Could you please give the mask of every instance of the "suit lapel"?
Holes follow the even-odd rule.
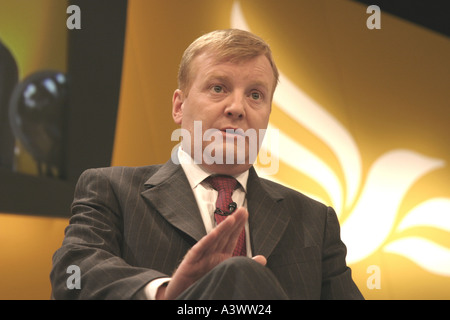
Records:
[[[207,234],[195,198],[182,168],[170,160],[145,182],[146,189],[141,195],[149,201],[150,205],[162,215],[172,225],[197,241]],[[249,212],[249,225],[253,255],[261,254],[268,258],[284,233],[290,219],[283,205],[283,197],[275,190],[267,191],[252,167],[249,173],[247,188],[247,204]]]
[[[284,207],[283,200],[283,196],[278,193],[276,189],[268,191],[264,187],[260,179],[257,175],[253,167],[249,171],[249,177],[247,187],[247,202],[249,214],[249,224],[253,255],[261,254],[268,258],[281,238],[287,226],[290,219],[288,214]]]
[[[197,241],[207,234],[193,193],[187,179],[181,166],[175,164],[170,160],[165,164],[151,177],[146,181],[145,185],[148,189],[142,192],[142,196],[148,200],[153,208],[159,212],[165,219],[175,227],[191,237]]]

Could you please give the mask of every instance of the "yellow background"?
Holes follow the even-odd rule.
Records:
[[[294,83],[322,106],[352,134],[361,153],[363,182],[372,164],[381,156],[392,149],[410,149],[430,157],[446,160],[445,166],[426,175],[409,190],[399,210],[396,225],[415,206],[433,197],[450,198],[450,147],[448,143],[449,104],[450,98],[448,91],[450,42],[448,38],[382,12],[380,30],[366,29],[366,6],[347,0],[313,0],[297,1],[245,0],[240,3],[251,30],[263,37],[271,44],[279,69]],[[172,132],[176,127],[171,120],[171,96],[177,85],[176,78],[178,64],[183,51],[192,40],[208,31],[230,27],[232,0],[211,1],[201,0],[130,0],[129,5],[122,87],[112,165],[144,165],[165,162],[176,142],[169,141]],[[3,214],[0,218],[0,270],[1,274],[0,299],[47,299],[50,294],[48,275],[51,265],[51,256],[61,242],[66,220],[41,217],[28,217]],[[379,250],[352,266],[355,281],[367,299],[450,299],[450,277],[439,276],[426,271],[407,259]],[[341,169],[332,152],[312,133],[296,124],[274,104],[271,121],[326,162],[340,178],[344,179]],[[329,201],[324,188],[282,162],[275,178],[308,193],[315,194]],[[435,228],[421,227],[407,232],[427,237],[450,250],[449,232]],[[371,289],[366,286],[368,277],[367,268],[372,265],[380,266],[381,289]],[[391,232],[385,243],[405,235]],[[341,217],[343,223],[350,213],[343,212]]]
[[[279,69],[293,82],[326,109],[350,131],[356,141],[362,157],[363,181],[372,164],[383,154],[393,149],[408,149],[450,162],[450,148],[445,138],[449,132],[448,93],[450,44],[449,39],[382,12],[381,30],[369,30],[366,26],[366,6],[350,1],[247,1],[241,1],[242,10],[252,31],[262,36],[271,44]],[[187,45],[198,36],[211,30],[230,27],[230,17],[234,1],[135,1],[130,2],[128,32],[122,90],[113,161],[114,165],[141,165],[165,162],[174,144],[169,138],[175,127],[170,116],[172,92],[176,87],[176,74],[180,56]],[[403,257],[379,250],[352,266],[354,279],[367,299],[450,299],[450,278],[431,274]],[[435,197],[449,197],[450,167],[446,166],[426,175],[408,191],[398,213],[396,226],[407,212],[425,200]],[[271,122],[319,156],[343,179],[342,172],[332,152],[316,137],[296,124],[274,104]],[[323,187],[281,162],[279,173],[273,177],[308,193],[328,199]],[[423,227],[407,232],[426,236],[450,250],[450,234],[444,231]],[[366,284],[371,274],[366,271],[372,264],[380,267],[381,289],[369,289]],[[391,232],[385,243],[406,235]],[[342,212],[341,222],[347,218],[349,212]]]

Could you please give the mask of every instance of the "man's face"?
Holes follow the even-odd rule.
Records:
[[[246,61],[237,63],[216,61],[214,54],[204,53],[196,57],[192,62],[191,85],[188,92],[175,91],[173,99],[173,115],[174,121],[189,132],[191,137],[190,141],[183,140],[183,149],[197,160],[199,155],[194,153],[202,152],[201,165],[210,172],[228,174],[236,174],[247,170],[252,164],[255,159],[248,160],[253,150],[259,150],[259,146],[262,141],[255,141],[238,134],[228,133],[232,131],[250,133],[255,132],[258,138],[261,129],[265,130],[268,124],[275,80],[271,66],[267,58],[262,55]],[[245,164],[238,163],[238,157],[245,156]],[[194,144],[201,139],[201,150]],[[215,156],[213,163],[208,155]],[[201,137],[198,137],[201,122]],[[221,150],[223,157],[218,161]],[[237,141],[245,141],[245,146]],[[194,121],[198,127],[194,130]],[[230,159],[230,150],[233,154]],[[252,148],[253,143],[256,149]],[[209,140],[204,138],[209,136]],[[213,131],[209,129],[217,129]]]

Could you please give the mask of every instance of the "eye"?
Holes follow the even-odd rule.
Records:
[[[254,100],[260,100],[262,97],[261,93],[257,92],[252,92],[251,94],[251,98]]]
[[[214,91],[212,92],[219,93],[220,93],[224,91],[222,86],[218,85],[214,85],[211,89]]]

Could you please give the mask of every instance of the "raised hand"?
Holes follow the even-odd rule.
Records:
[[[223,261],[231,257],[240,233],[244,227],[248,217],[248,211],[242,207],[222,222],[207,235],[202,238],[199,242],[190,249],[173,275],[167,287],[163,288],[164,292],[158,292],[165,297],[160,297],[168,300],[174,299],[186,289]],[[266,260],[263,256],[258,256],[253,259],[265,266]]]

